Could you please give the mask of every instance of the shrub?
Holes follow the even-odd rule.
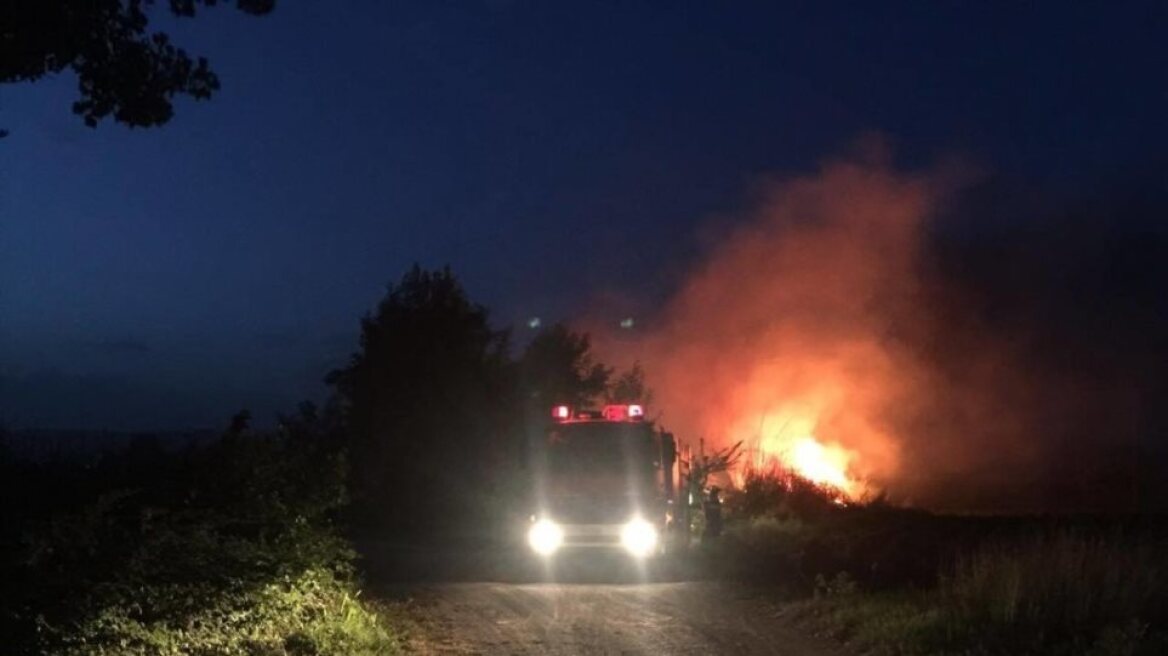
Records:
[[[395,650],[392,635],[373,610],[360,600],[353,569],[354,553],[332,524],[332,517],[344,501],[344,459],[321,442],[291,437],[230,435],[211,446],[182,454],[158,454],[170,476],[144,487],[109,491],[77,513],[60,514],[28,532],[23,564],[6,572],[17,584],[4,617],[16,652],[69,655],[172,655],[380,654]]]
[[[820,485],[784,468],[776,466],[766,469],[748,469],[741,487],[728,492],[726,504],[728,512],[739,517],[752,517],[769,516],[786,518],[791,517],[807,520],[821,518],[840,510],[837,500],[839,492],[828,486]]]
[[[59,627],[42,622],[42,647],[48,653],[75,656],[86,654],[149,655],[209,654],[382,654],[395,645],[376,615],[360,602],[350,582],[319,566],[301,573],[298,577],[252,585],[241,581],[225,586],[205,584],[148,584],[135,588],[103,592],[103,601],[74,624]]]
[[[757,517],[749,519],[737,519],[728,525],[723,535],[714,542],[706,544],[701,552],[708,571],[718,576],[735,580],[757,582],[763,581],[776,583],[792,591],[809,589],[815,576],[802,570],[806,549],[812,534],[809,529],[799,520]]]

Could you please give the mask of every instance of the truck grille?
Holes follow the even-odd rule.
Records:
[[[620,536],[622,525],[618,524],[570,524],[562,526],[564,533],[564,547],[619,547],[621,543]]]

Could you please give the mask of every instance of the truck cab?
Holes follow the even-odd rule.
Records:
[[[548,559],[563,550],[586,549],[620,550],[637,559],[652,557],[664,550],[674,511],[676,446],[671,435],[656,429],[644,416],[644,407],[638,404],[609,405],[600,410],[580,410],[561,405],[555,407],[542,439],[533,450],[533,511],[527,531],[528,546],[537,554]]]

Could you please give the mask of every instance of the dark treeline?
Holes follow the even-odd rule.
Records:
[[[451,271],[413,267],[361,321],[361,342],[347,364],[327,375],[332,392],[320,406],[305,402],[267,431],[256,431],[246,410],[232,418],[218,437],[176,445],[145,435],[111,449],[29,459],[0,438],[0,581],[0,644],[14,654],[139,654],[194,653],[370,654],[391,652],[399,639],[384,615],[360,599],[356,545],[446,547],[500,554],[500,538],[514,527],[527,492],[526,449],[540,434],[552,405],[648,399],[640,367],[619,374],[593,357],[588,336],[554,324],[517,350],[508,333],[492,327],[488,310],[472,301]],[[1163,610],[1163,518],[1133,516],[976,518],[938,515],[892,507],[881,499],[840,508],[829,491],[796,477],[778,477],[758,474],[726,496],[727,533],[679,561],[696,575],[774,585],[794,596],[813,599],[804,611],[842,638],[872,645],[900,644],[898,653],[934,653],[980,645],[989,653],[1015,653],[1020,644],[1071,651],[1116,640],[1140,653],[1161,653]],[[1001,614],[1021,603],[1043,613]],[[926,624],[899,624],[930,609]],[[1014,594],[1014,578],[1025,574],[1025,590]],[[871,623],[887,633],[865,637]]]
[[[7,591],[0,599],[0,642],[8,653],[377,653],[392,647],[391,631],[358,599],[350,534],[418,545],[454,537],[492,539],[511,517],[524,490],[525,445],[555,402],[587,403],[616,395],[625,399],[645,394],[639,369],[620,376],[591,357],[589,338],[558,325],[541,332],[516,356],[506,332],[492,328],[486,309],[472,302],[450,270],[427,271],[414,266],[362,322],[360,346],[347,365],[327,375],[333,392],[320,406],[305,402],[270,431],[254,431],[247,410],[236,414],[219,437],[172,445],[148,434],[103,450],[58,451],[32,458],[6,435],[0,443],[0,575]]]
[[[619,376],[591,356],[589,338],[556,324],[536,335],[517,358],[513,356],[509,333],[492,328],[486,308],[472,302],[450,270],[426,271],[416,266],[389,290],[379,306],[362,320],[360,348],[348,364],[327,377],[336,393],[328,404],[335,410],[346,450],[352,457],[353,520],[357,528],[406,539],[441,533],[479,534],[504,525],[523,486],[527,443],[543,426],[551,406],[560,403],[584,405],[609,397],[631,398],[645,393],[639,368]]]

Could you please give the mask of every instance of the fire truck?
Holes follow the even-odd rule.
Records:
[[[527,529],[527,542],[534,553],[547,559],[565,550],[588,549],[622,550],[638,560],[664,553],[675,526],[677,449],[673,435],[659,430],[645,418],[644,406],[636,404],[606,406],[599,410],[573,408],[562,405],[552,408],[552,418],[533,452],[533,509]]]

